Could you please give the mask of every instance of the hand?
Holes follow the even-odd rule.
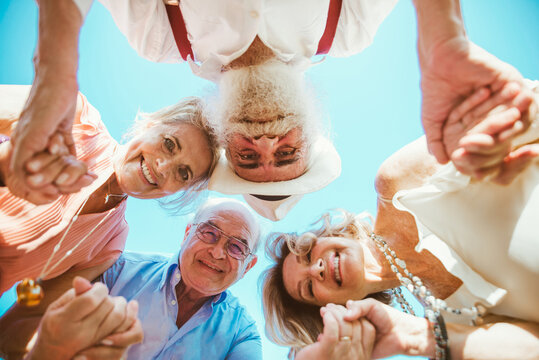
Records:
[[[322,359],[326,360],[330,359],[349,360],[367,359],[371,359],[371,353],[375,337],[375,333],[373,325],[365,319],[355,319],[351,321],[343,320],[347,310],[339,305],[329,304],[325,307],[321,308],[321,314],[323,318],[324,326],[324,331],[319,337],[317,342],[307,346],[297,353],[295,360],[307,359],[309,360]]]
[[[38,72],[27,101],[11,138],[13,149],[10,166],[11,174],[14,180],[9,190],[16,196],[27,199],[27,194],[34,190],[25,180],[25,166],[27,161],[37,154],[46,151],[53,135],[57,133],[61,134],[71,155],[76,156],[73,138],[71,133],[76,104],[78,86],[76,80],[76,76],[40,76]]]
[[[444,127],[454,125],[448,117],[452,109],[456,107],[463,99],[482,87],[487,87],[491,92],[496,93],[511,81],[521,84],[523,80],[521,75],[510,65],[501,61],[481,48],[470,42],[463,37],[455,37],[437,44],[428,54],[420,56],[421,78],[421,86],[423,94],[422,109],[422,122],[426,134],[429,150],[440,163],[445,163],[449,160],[449,156],[456,148],[457,143],[454,138],[445,140]],[[526,109],[518,109],[522,112]]]
[[[394,355],[401,354],[413,356],[419,356],[419,355],[432,357],[434,353],[434,345],[428,340],[432,340],[432,334],[425,319],[406,314],[373,299],[363,299],[365,300],[355,301],[349,300],[346,305],[348,311],[344,318],[345,321],[355,321],[358,319],[365,318],[375,327],[376,335],[375,343],[372,352],[372,358],[383,358]]]
[[[451,159],[458,170],[479,180],[489,176],[496,182],[506,184],[511,182],[532,160],[535,156],[534,147],[530,146],[510,154],[514,137],[524,132],[523,117],[534,116],[532,103],[533,99],[532,93],[526,89],[521,89],[516,83],[508,83],[497,93],[492,95],[487,101],[479,102],[474,100],[482,89],[471,96],[453,110],[449,117],[455,123],[460,122],[460,126],[467,134],[459,140],[457,149],[451,155]],[[522,116],[519,109],[526,109]],[[506,103],[499,104],[502,100]]]
[[[95,344],[124,324],[126,317],[126,301],[121,297],[108,297],[108,290],[104,284],[98,283],[92,285],[85,278],[75,277],[73,281],[73,288],[69,290],[47,308],[39,327],[36,343],[29,355],[29,359],[70,359],[79,351]]]
[[[128,303],[127,310],[127,315],[122,325],[116,329],[114,334],[108,336],[98,344],[82,351],[75,356],[74,360],[83,359],[89,360],[96,359],[127,359],[127,351],[130,345],[143,342],[143,331],[141,323],[137,316],[138,308],[138,304],[135,300]]]

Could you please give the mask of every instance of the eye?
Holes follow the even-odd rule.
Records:
[[[311,261],[311,250],[309,250],[305,255],[306,258],[309,264]]]
[[[256,160],[258,156],[257,155],[255,152],[250,152],[246,153],[240,153],[239,156],[241,160]]]
[[[296,151],[296,149],[291,147],[286,147],[288,148],[283,148],[278,150],[277,152],[277,156],[283,157],[290,156],[294,155]]]
[[[232,242],[229,242],[228,248],[231,254],[238,255],[244,255],[245,253],[243,248],[238,244],[231,241]]]
[[[189,171],[184,167],[180,167],[178,170],[178,172],[183,181],[188,181],[189,179]]]
[[[174,151],[175,145],[174,141],[168,138],[164,138],[164,144],[166,149],[170,152]]]
[[[314,298],[313,285],[312,281],[309,280],[308,285],[309,294]]]

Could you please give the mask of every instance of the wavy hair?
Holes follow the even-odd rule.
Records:
[[[274,342],[280,345],[291,347],[291,352],[293,353],[304,347],[317,341],[317,336],[323,332],[323,322],[319,312],[320,308],[315,305],[300,302],[292,298],[285,289],[283,278],[283,266],[285,258],[291,253],[302,256],[309,251],[319,237],[351,237],[355,239],[368,238],[372,232],[372,227],[364,218],[373,218],[366,213],[356,215],[340,209],[338,216],[333,216],[329,213],[322,215],[320,219],[313,224],[316,228],[303,234],[291,233],[271,233],[266,242],[266,252],[275,264],[266,270],[261,279],[263,286],[263,307],[266,323],[265,328],[267,336]],[[371,294],[367,296],[387,304],[391,302],[391,290]],[[335,222],[334,218],[341,218],[340,221]]]
[[[188,188],[175,194],[159,200],[160,204],[166,209],[176,214],[184,214],[191,213],[202,190],[206,189],[211,175],[219,159],[219,148],[216,136],[212,128],[209,124],[203,100],[199,97],[191,96],[182,99],[174,105],[165,107],[152,113],[138,112],[133,127],[123,136],[124,140],[128,140],[144,132],[150,122],[167,125],[184,124],[192,125],[201,131],[205,136],[208,143],[211,154],[211,161],[209,170],[204,176],[194,180]]]

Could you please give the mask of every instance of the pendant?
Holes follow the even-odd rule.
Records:
[[[16,289],[17,293],[17,302],[24,306],[30,307],[37,306],[41,301],[44,296],[44,293],[39,280],[35,281],[29,278],[25,278],[18,284]]]

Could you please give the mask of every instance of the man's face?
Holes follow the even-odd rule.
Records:
[[[197,232],[197,227],[194,223],[187,228],[180,255],[180,268],[182,279],[186,286],[195,290],[205,296],[211,296],[221,293],[242,277],[257,261],[256,255],[250,255],[244,260],[238,260],[229,255],[227,251],[227,244],[229,239],[221,234],[218,240],[214,245],[203,242]],[[226,202],[204,210],[197,220],[198,223],[206,222],[219,229],[224,234],[244,241],[253,250],[255,236],[253,232],[257,227],[252,216],[241,205]]]
[[[261,65],[226,71],[220,83],[220,101],[218,105],[221,123],[217,127],[222,142],[225,146],[228,160],[238,176],[249,181],[260,182],[282,181],[296,178],[306,171],[309,142],[318,125],[317,119],[312,118],[309,95],[306,91],[303,76],[300,70],[277,61]]]

